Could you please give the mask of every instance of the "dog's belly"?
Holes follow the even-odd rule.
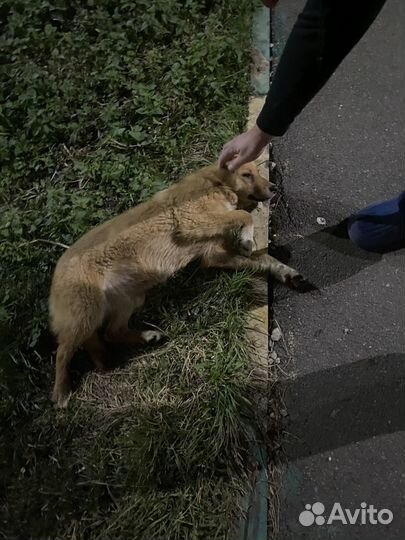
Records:
[[[153,237],[138,247],[132,257],[123,257],[114,263],[112,268],[106,273],[103,286],[104,291],[110,293],[131,292],[131,295],[142,293],[166,281],[200,255],[198,246],[185,246],[177,245],[171,238]]]

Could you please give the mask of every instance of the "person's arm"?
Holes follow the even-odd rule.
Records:
[[[327,81],[347,54],[360,39],[374,20],[384,4],[385,0],[308,0],[303,11],[299,16],[287,41],[263,108],[257,119],[256,125],[250,130],[234,139],[225,145],[219,159],[220,167],[228,164],[228,168],[234,170],[244,163],[256,159],[262,152],[272,137],[283,135],[295,118],[312,99]]]

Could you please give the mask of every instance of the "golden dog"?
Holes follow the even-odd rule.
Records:
[[[158,193],[149,200],[89,231],[67,250],[58,261],[53,278],[49,302],[51,326],[58,343],[53,400],[61,407],[66,406],[71,394],[70,363],[78,348],[85,348],[96,368],[105,369],[105,345],[98,332],[104,327],[104,340],[110,342],[143,343],[162,338],[158,331],[140,331],[129,329],[128,322],[134,311],[142,307],[148,290],[164,282],[195,259],[201,259],[203,266],[236,269],[252,269],[259,272],[272,274],[281,281],[297,285],[302,277],[294,270],[266,254],[253,254],[253,222],[250,212],[259,202],[271,198],[270,183],[259,174],[254,164],[246,164],[233,173],[215,166],[206,167],[186,177],[176,184]]]

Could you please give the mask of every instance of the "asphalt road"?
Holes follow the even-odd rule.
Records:
[[[274,292],[274,316],[283,331],[284,340],[278,348],[283,368],[290,376],[283,383],[286,394],[288,438],[285,445],[288,465],[284,466],[279,540],[323,539],[346,540],[404,540],[405,533],[405,250],[383,255],[367,253],[355,248],[336,226],[353,212],[371,203],[395,196],[404,189],[405,108],[404,7],[402,0],[388,0],[379,18],[321,92],[298,118],[285,136],[274,144],[274,154],[280,173],[284,193],[277,210],[278,244],[283,246],[290,264],[298,268],[320,290],[300,295],[278,287]],[[325,508],[323,516],[327,517],[335,502],[354,512],[364,502],[379,509],[388,509],[394,514],[392,523],[385,525],[332,523],[305,527],[297,521],[306,504],[321,502]],[[280,52],[289,30],[304,2],[300,0],[282,0],[275,11],[273,23],[276,57]],[[324,218],[326,225],[320,225],[316,218]]]

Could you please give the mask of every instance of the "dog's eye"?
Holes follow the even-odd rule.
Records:
[[[253,181],[254,179],[254,177],[252,173],[249,173],[247,172],[242,174],[242,177],[248,180]]]

